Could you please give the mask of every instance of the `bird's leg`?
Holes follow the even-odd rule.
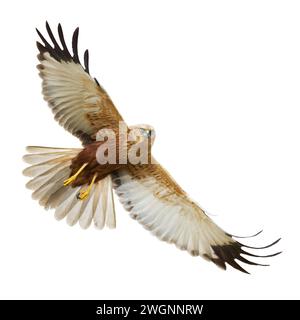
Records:
[[[87,188],[86,190],[82,191],[79,192],[77,196],[77,198],[81,200],[85,200],[89,195],[90,192],[92,188],[96,178],[97,178],[97,173],[95,173],[92,180],[90,184]]]
[[[73,175],[67,179],[63,182],[64,186],[68,186],[70,184],[75,181],[78,176],[84,169],[88,164],[89,163],[84,163],[86,164],[83,164],[77,172]]]

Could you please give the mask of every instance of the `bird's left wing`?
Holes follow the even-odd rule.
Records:
[[[72,53],[70,53],[66,45],[62,29],[60,23],[58,27],[59,43],[56,39],[47,22],[46,25],[47,32],[52,43],[51,45],[37,29],[37,31],[43,43],[37,42],[39,53],[38,58],[40,62],[38,66],[42,80],[43,94],[59,124],[76,136],[85,144],[92,142],[96,140],[96,133],[103,128],[118,128],[119,121],[123,119],[107,94],[95,78],[91,77],[89,70],[89,57],[88,50],[85,51],[84,58],[84,66],[80,63],[78,51],[78,40],[79,28],[75,30],[72,40]]]
[[[247,273],[247,271],[238,264],[236,260],[252,265],[259,265],[259,264],[248,260],[243,255],[255,257],[261,257],[245,251],[243,247],[248,247],[235,240],[233,236],[225,232],[213,222],[197,204],[193,202],[164,169],[159,164],[154,162],[154,164],[130,166],[126,169],[119,170],[112,175],[115,190],[121,202],[130,213],[130,215],[160,239],[174,244],[179,248],[187,251],[194,256],[201,256],[206,259],[210,260],[220,267],[226,270],[226,263],[239,270]],[[271,246],[279,241],[279,239],[270,245],[261,248],[251,248],[253,249],[263,249]],[[275,254],[262,257],[274,256],[279,253]]]

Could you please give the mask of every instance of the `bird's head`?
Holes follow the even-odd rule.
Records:
[[[130,129],[130,133],[135,140],[136,138],[139,142],[140,141],[147,139],[151,145],[152,146],[154,142],[155,138],[155,131],[153,127],[149,125],[145,124],[141,124],[137,125],[131,126],[128,128]]]

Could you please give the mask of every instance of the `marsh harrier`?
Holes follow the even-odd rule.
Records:
[[[33,190],[32,197],[47,209],[55,209],[55,216],[58,220],[65,218],[70,226],[78,223],[83,228],[87,228],[94,222],[95,226],[100,229],[106,226],[113,228],[116,226],[113,189],[130,215],[160,239],[174,244],[179,248],[187,251],[194,256],[201,256],[226,270],[226,263],[243,272],[247,272],[240,264],[240,262],[252,265],[260,265],[249,260],[244,256],[261,257],[245,249],[264,249],[276,244],[280,239],[267,246],[256,248],[241,244],[235,237],[224,231],[193,201],[189,197],[164,168],[151,156],[151,162],[134,164],[130,163],[99,164],[96,157],[97,151],[104,140],[96,138],[101,129],[110,129],[118,134],[119,123],[124,120],[106,92],[96,79],[91,76],[89,68],[89,52],[85,51],[82,64],[80,60],[78,50],[78,40],[79,28],[73,34],[71,52],[67,47],[61,25],[58,25],[58,39],[53,33],[46,22],[48,40],[37,30],[41,42],[37,42],[39,63],[37,67],[42,80],[42,92],[58,123],[82,141],[82,148],[74,148],[27,147],[28,154],[23,159],[32,166],[24,169],[24,174],[33,178],[27,183],[27,187]],[[126,128],[128,133],[135,132],[150,143],[150,150],[155,136],[153,127],[143,125]],[[276,252],[262,257],[276,256]]]

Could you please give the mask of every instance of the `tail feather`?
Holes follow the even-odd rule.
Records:
[[[116,226],[115,212],[113,195],[112,190],[112,183],[111,176],[107,176],[103,181],[102,186],[98,186],[99,189],[96,194],[94,202],[94,223],[97,229],[102,229],[105,225],[111,228],[115,228]]]
[[[112,185],[112,181],[110,177],[107,182],[107,189],[106,187],[107,193],[107,212],[111,213],[113,214],[108,214],[106,217],[106,225],[110,228],[115,228],[116,224],[115,210],[113,194]]]
[[[64,153],[75,152],[79,152],[83,149],[79,148],[63,148],[53,147],[35,146],[27,146],[25,150],[31,154],[35,154],[50,153],[60,153],[58,152]]]
[[[78,221],[80,217],[84,211],[87,204],[90,200],[90,198],[86,199],[88,200],[82,201],[78,200],[68,213],[67,216],[67,223],[71,226],[75,225]]]
[[[42,186],[45,182],[45,177],[49,177],[50,178],[52,177],[59,172],[66,169],[68,166],[69,165],[64,163],[60,163],[56,165],[45,171],[40,174],[33,172],[35,174],[31,175],[35,177],[35,178],[30,180],[26,185],[26,187],[32,190],[35,190]],[[27,170],[26,172],[30,171],[31,170]],[[31,167],[27,168],[30,169],[30,168]]]
[[[68,189],[71,189],[73,192],[63,201],[62,201],[56,209],[55,212],[55,217],[57,220],[61,220],[64,219],[78,201],[78,199],[76,199],[78,193],[80,189],[79,187],[73,189],[69,188],[68,186]]]
[[[79,225],[85,229],[89,227],[94,219],[95,227],[102,229],[105,225],[111,228],[115,228],[116,224],[114,204],[111,177],[108,176],[95,184],[92,188],[89,197],[83,201],[76,198],[80,191],[85,189],[88,185],[79,186],[74,188],[63,185],[64,180],[70,176],[71,172],[70,166],[72,159],[83,149],[37,147],[31,146],[26,148],[29,153],[23,157],[24,161],[31,165],[23,171],[24,175],[32,178],[25,186],[33,191],[32,197],[40,202],[38,203],[46,208],[44,209],[55,209],[55,215],[56,219],[60,220],[66,217],[67,223],[72,226],[79,221]]]
[[[61,186],[61,188],[55,192],[50,196],[46,205],[45,206],[46,209],[52,209],[57,208],[76,191],[74,188],[66,188],[65,186]]]
[[[42,164],[46,163],[50,165],[54,165],[63,161],[69,159],[70,154],[72,155],[73,153],[67,154],[69,153],[64,153],[58,152],[56,153],[50,153],[32,154],[28,154],[23,157],[24,161],[29,164],[35,165],[36,164]]]
[[[96,194],[95,190],[97,187],[97,185],[92,187],[94,188],[91,190],[91,194],[89,200],[85,209],[80,217],[79,222],[80,226],[84,229],[87,229],[91,224],[93,219],[94,209],[95,194]]]
[[[52,178],[38,189],[34,191],[32,195],[33,199],[39,200],[39,204],[43,206],[45,206],[50,196],[54,193],[59,189],[60,189],[64,182],[68,177],[69,175],[69,171],[70,170],[66,169],[61,172],[60,172],[52,177]]]

